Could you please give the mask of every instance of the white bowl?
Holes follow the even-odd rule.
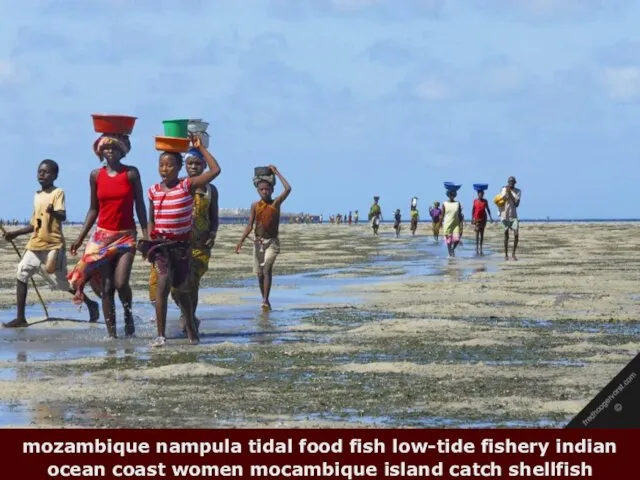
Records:
[[[205,133],[209,125],[209,123],[198,120],[190,120],[188,124],[188,131],[192,133]]]
[[[199,134],[200,138],[201,138],[202,144],[205,148],[208,148],[209,147],[209,143],[210,137],[206,132],[203,132]]]

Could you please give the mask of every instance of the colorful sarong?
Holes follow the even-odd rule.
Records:
[[[116,231],[110,231],[98,227],[90,239],[85,249],[85,252],[72,271],[67,277],[71,286],[75,291],[73,302],[80,305],[83,301],[83,289],[88,282],[96,293],[101,292],[101,282],[99,271],[101,266],[113,260],[118,255],[130,251],[135,251],[136,243],[136,231],[132,230]]]

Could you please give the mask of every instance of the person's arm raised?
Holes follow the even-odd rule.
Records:
[[[197,188],[204,187],[217,177],[221,173],[221,169],[216,159],[203,145],[199,136],[191,135],[192,144],[202,155],[209,168],[209,169],[198,176],[190,178],[191,186],[191,193],[193,194]]]
[[[81,246],[89,231],[94,225],[99,213],[99,207],[97,195],[97,176],[101,169],[96,169],[91,172],[90,177],[90,206],[87,212],[83,226],[79,235],[75,242],[70,247],[70,252],[72,255],[76,255],[77,251]]]
[[[270,165],[268,166],[277,177],[282,183],[284,190],[279,196],[275,199],[274,204],[279,205],[283,203],[290,194],[292,189],[290,185],[284,177],[274,165]]]

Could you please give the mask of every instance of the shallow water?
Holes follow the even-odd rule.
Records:
[[[337,269],[328,269],[302,274],[278,276],[276,271],[272,293],[273,312],[261,313],[256,280],[237,282],[234,287],[203,289],[203,296],[240,292],[243,303],[235,305],[200,305],[197,312],[201,322],[201,344],[213,344],[226,342],[264,345],[279,343],[305,341],[304,332],[299,329],[292,331],[289,327],[298,325],[303,317],[320,312],[334,304],[357,305],[361,300],[341,291],[346,286],[404,280],[416,276],[444,275],[453,263],[455,274],[463,277],[477,271],[491,271],[497,265],[488,250],[485,257],[474,259],[474,265],[466,269],[463,264],[474,257],[473,246],[460,248],[457,259],[447,259],[444,243],[435,245],[431,238],[418,237],[399,241],[397,245],[382,238],[380,247],[399,254],[374,257],[370,262]],[[27,316],[33,325],[24,329],[12,329],[0,328],[0,361],[5,364],[0,369],[0,380],[33,379],[36,373],[32,362],[55,361],[95,358],[124,358],[133,355],[140,362],[151,357],[149,342],[155,335],[154,311],[149,301],[133,302],[137,338],[112,340],[107,338],[104,323],[90,324],[86,321],[88,314],[85,308],[80,311],[69,302],[48,304],[50,320],[38,322],[34,319],[43,318],[42,308],[37,304],[27,307]],[[62,422],[84,415],[72,407],[57,406],[54,412],[49,405],[9,404],[0,402],[0,425],[23,425],[36,422],[33,418],[55,418]],[[167,332],[170,344],[187,344],[178,323],[179,310],[170,302]],[[0,313],[0,322],[6,322],[14,317],[14,309],[2,309]],[[122,308],[117,307],[118,335],[123,336]],[[379,268],[391,273],[381,275]]]

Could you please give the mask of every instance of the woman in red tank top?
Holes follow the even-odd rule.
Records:
[[[124,310],[125,336],[133,336],[135,329],[132,312],[132,293],[129,281],[135,254],[137,232],[134,214],[135,209],[144,238],[148,239],[146,214],[140,176],[138,168],[121,164],[121,159],[130,151],[131,145],[127,135],[103,135],[94,143],[94,152],[106,164],[90,173],[90,206],[82,229],[76,241],[70,247],[71,254],[76,255],[89,231],[97,221],[97,227],[90,239],[81,259],[69,275],[69,279],[79,299],[86,283],[90,281],[94,291],[101,297],[106,326],[110,337],[116,338],[116,322],[114,300],[116,289]]]

